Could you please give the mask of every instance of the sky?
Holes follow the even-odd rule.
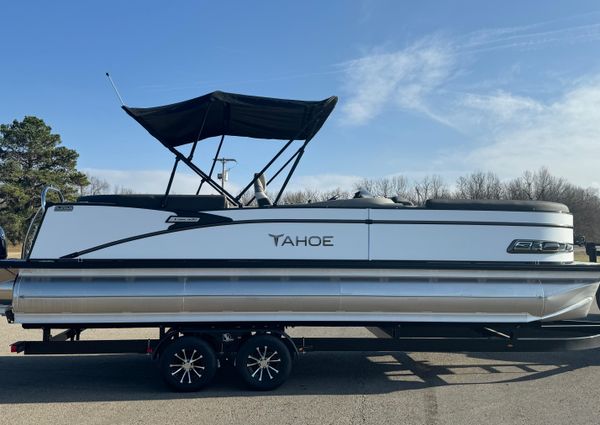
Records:
[[[172,1],[32,2],[27,0],[2,4],[0,87],[0,123],[9,123],[30,114],[43,118],[62,138],[63,144],[79,152],[78,168],[116,185],[142,192],[164,192],[173,160],[171,154],[122,111],[104,72],[110,71],[127,106],[137,107],[157,106],[196,97],[215,90],[292,99],[320,100],[336,94],[340,100],[329,120],[309,146],[290,187],[329,190],[339,187],[349,191],[359,179],[403,175],[415,180],[435,173],[451,184],[459,176],[476,171],[493,171],[503,179],[515,178],[525,171],[547,167],[551,173],[583,186],[600,188],[600,4],[596,1],[458,1],[454,2],[362,0],[296,1]],[[230,188],[240,187],[281,147],[280,141],[227,138],[222,153],[239,161],[230,172]],[[199,178],[183,169],[176,178],[174,189],[177,193],[193,192]],[[199,145],[195,158],[208,169],[218,141],[207,140]]]

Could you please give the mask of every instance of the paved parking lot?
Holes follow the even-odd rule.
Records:
[[[165,388],[152,361],[144,356],[28,356],[9,354],[8,343],[21,339],[39,338],[39,332],[25,330],[0,322],[0,409],[2,423],[69,424],[146,424],[150,423],[203,424],[453,424],[592,424],[600,422],[600,351],[557,353],[479,353],[468,354],[403,353],[389,354],[365,353],[310,353],[300,358],[289,381],[276,391],[267,393],[248,392],[230,370],[221,370],[211,388],[194,394],[173,394]],[[155,335],[143,330],[106,330],[92,332],[92,337],[142,337]],[[329,335],[360,335],[366,329],[327,329]],[[314,328],[294,329],[294,335],[314,334]],[[592,318],[600,320],[596,309]]]

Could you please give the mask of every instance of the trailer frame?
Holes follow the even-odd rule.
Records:
[[[69,328],[55,335],[51,334],[53,328],[42,328],[42,341],[17,341],[11,345],[11,352],[29,355],[58,354],[124,354],[131,353],[159,355],[161,346],[178,335],[199,335],[221,345],[219,353],[227,353],[246,336],[263,333],[280,335],[293,345],[293,352],[302,353],[317,351],[372,351],[439,352],[531,352],[584,350],[600,348],[600,321],[581,320],[526,324],[455,324],[435,323],[363,324],[375,337],[290,337],[285,331],[285,325],[193,326],[159,326],[158,338],[142,339],[81,340],[81,335],[87,328],[77,327]]]

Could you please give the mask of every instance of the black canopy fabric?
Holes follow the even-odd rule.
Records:
[[[242,95],[216,91],[206,95],[174,104],[150,108],[131,108],[123,106],[124,110],[144,127],[152,135],[166,146],[175,147],[211,137],[226,135],[265,139],[300,140],[309,140],[317,133],[332,111],[337,102],[337,97],[333,96],[322,101],[301,101]]]

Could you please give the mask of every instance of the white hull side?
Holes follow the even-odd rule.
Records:
[[[166,221],[175,213],[133,208],[76,204],[71,211],[57,211],[55,206],[48,209],[31,254],[31,259],[52,259],[79,252],[84,252],[76,257],[87,259],[275,259],[456,261],[573,262],[573,252],[513,254],[507,252],[508,247],[514,239],[526,239],[572,243],[572,215],[559,213],[494,211],[449,211],[418,209],[392,209],[288,208],[225,210],[205,213],[230,218],[232,222],[171,232],[167,230],[173,224]],[[272,235],[290,236],[292,242],[312,236],[330,238],[331,245],[309,246],[305,243],[277,245]]]

